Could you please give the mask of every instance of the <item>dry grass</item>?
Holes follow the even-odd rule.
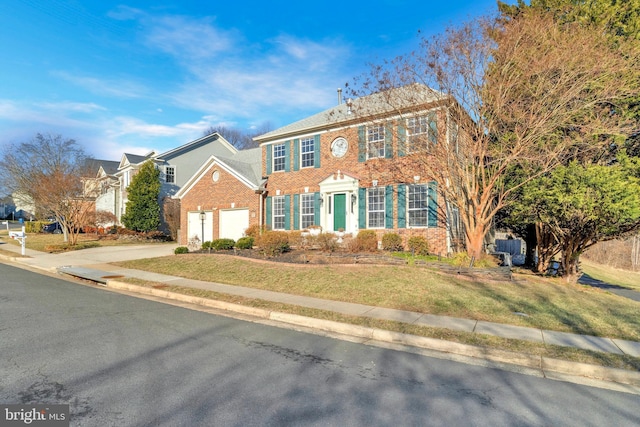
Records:
[[[27,233],[26,246],[29,249],[45,252],[49,252],[56,247],[63,251],[65,244],[63,234],[29,233]],[[79,234],[76,248],[66,248],[69,249],[80,249],[98,246],[110,246],[149,243],[132,240],[118,240],[106,238],[95,234]],[[12,240],[7,237],[6,229],[0,232],[0,236],[4,242],[18,246],[21,244],[16,240]]]
[[[574,333],[640,341],[640,320],[638,303],[601,290],[578,285],[567,284],[559,279],[542,278],[531,275],[516,274],[513,282],[498,282],[473,280],[441,273],[433,269],[413,266],[315,265],[290,265],[274,262],[262,262],[230,256],[189,254],[117,263],[124,267],[157,272],[177,276],[348,302],[398,309]],[[525,317],[514,313],[525,313]]]
[[[640,291],[640,272],[619,269],[596,263],[595,261],[589,260],[581,257],[581,269],[592,278],[608,283]]]

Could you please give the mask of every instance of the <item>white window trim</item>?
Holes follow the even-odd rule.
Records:
[[[273,145],[272,168],[273,172],[281,172],[285,171],[286,167],[286,158],[287,154],[286,145],[285,143],[281,143],[279,144],[275,144]],[[282,147],[283,156],[277,156],[276,158],[276,147]],[[276,165],[276,160],[280,160],[278,159],[282,159],[282,168],[277,170]]]
[[[315,196],[312,192],[308,194],[301,194],[300,201],[300,228],[305,229],[309,227],[314,224],[315,220]],[[310,205],[310,212],[305,212],[305,199],[308,207]],[[305,222],[305,217],[307,217],[307,222]]]
[[[430,141],[429,136],[431,130],[429,124],[429,116],[425,114],[426,115],[419,115],[412,117],[406,119],[406,135],[407,147],[406,151],[409,153],[417,152],[421,150],[416,150],[416,144],[412,142],[413,139],[420,138],[424,138],[423,141],[424,148],[428,149]],[[412,132],[415,127],[409,124],[411,120],[415,120],[420,121],[424,120],[424,124],[423,122],[418,124],[418,128],[421,129],[423,124],[426,128],[425,131],[414,133]]]
[[[306,137],[299,140],[300,148],[300,168],[313,168],[315,165],[315,137]],[[304,144],[302,143],[310,141],[311,150],[307,152],[303,151]],[[304,161],[304,154],[310,155],[310,164],[305,166]]]
[[[412,184],[408,186],[406,194],[407,225],[412,228],[429,228],[429,184]],[[426,191],[425,195],[426,199],[426,206],[423,208],[411,208],[411,189],[415,187],[421,187]],[[425,225],[418,225],[412,224],[411,219],[411,212],[419,212],[424,210],[425,218]]]
[[[385,147],[386,139],[386,129],[384,125],[380,124],[381,125],[368,125],[365,130],[366,147],[366,151],[367,159],[384,158],[386,154],[386,145]],[[376,128],[380,130],[380,138],[374,141],[370,140],[370,130],[376,129]],[[376,155],[372,155],[371,144],[374,143],[377,145],[380,143],[382,148],[381,153],[377,150]]]
[[[367,201],[366,199],[367,207],[367,228],[372,229],[381,229],[385,228],[386,202],[385,191],[385,187],[374,187],[367,189]],[[381,197],[382,203],[382,210],[371,210],[371,196],[373,191],[380,193],[376,196]],[[371,213],[378,213],[382,212],[382,224],[375,226],[371,225]]]
[[[274,196],[272,200],[273,200],[272,213],[272,220],[273,230],[284,230],[286,221],[285,202],[285,196]],[[282,214],[276,214],[276,206],[277,202],[281,202],[282,210]],[[276,218],[282,218],[282,228],[276,228]]]
[[[165,167],[165,183],[174,184],[176,184],[176,176],[177,178],[176,170],[177,170],[176,166],[172,165],[168,165],[166,166]],[[168,171],[170,169],[174,170],[173,171],[172,178],[173,176],[173,181],[169,182],[167,178],[169,176]]]

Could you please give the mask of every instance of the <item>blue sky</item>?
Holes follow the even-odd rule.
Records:
[[[206,128],[221,125],[249,131],[268,122],[275,129],[337,104],[336,90],[367,70],[367,63],[376,63],[416,49],[419,35],[441,33],[445,27],[496,10],[496,0],[395,0],[299,2],[271,1],[135,1],[13,0],[0,2],[0,145],[30,140],[38,131],[76,139],[89,154],[101,159],[119,160],[123,152],[144,154],[153,149],[163,152],[200,137]]]

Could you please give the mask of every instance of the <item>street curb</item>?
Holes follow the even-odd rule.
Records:
[[[567,380],[567,376],[578,377],[622,385],[631,386],[632,390],[619,389],[623,391],[640,394],[640,373],[627,370],[567,361],[500,350],[490,349],[447,341],[356,325],[352,325],[338,322],[279,312],[200,297],[181,294],[164,290],[135,285],[116,280],[107,280],[106,287],[126,291],[179,301],[246,315],[277,322],[360,338],[367,340],[397,344],[449,354],[531,369],[541,373],[541,376],[552,379]]]

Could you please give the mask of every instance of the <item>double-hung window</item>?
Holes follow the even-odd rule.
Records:
[[[368,213],[368,228],[385,228],[385,187],[375,187],[368,189],[367,193]]]
[[[373,125],[371,126],[367,126],[366,136],[367,140],[367,159],[385,157],[385,127],[382,125]]]
[[[277,196],[272,198],[273,202],[273,230],[285,230],[285,200],[284,196]]]
[[[285,162],[286,148],[284,143],[280,144],[273,145],[273,171],[285,171]]]
[[[309,138],[305,138],[300,140],[301,162],[301,167],[305,168],[306,167],[314,167],[314,161],[315,141],[313,137]]]
[[[314,194],[302,194],[300,199],[301,207],[300,211],[301,215],[301,228],[304,229],[308,228],[314,224],[315,215],[314,206]]]
[[[165,182],[168,183],[175,183],[175,166],[166,166],[165,169]]]
[[[429,120],[427,116],[415,116],[407,119],[407,148],[408,152],[416,152],[428,149],[429,137],[428,139],[429,131]]]
[[[408,192],[407,196],[408,200],[408,219],[410,227],[428,227],[429,197],[428,186],[420,184],[420,185],[408,185]]]

